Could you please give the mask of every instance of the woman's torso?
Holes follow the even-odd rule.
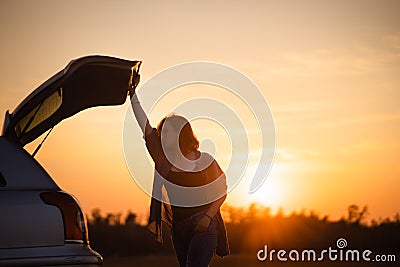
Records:
[[[180,186],[191,187],[195,187],[204,185],[208,184],[207,177],[203,171],[194,172],[190,172],[174,171],[170,170],[166,178],[170,182]],[[190,207],[184,207],[172,205],[171,206],[173,216],[173,220],[180,221],[185,219],[199,212],[204,211],[208,209],[212,203],[203,205]]]

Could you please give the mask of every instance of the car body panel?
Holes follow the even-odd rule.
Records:
[[[64,245],[64,231],[62,227],[63,223],[62,215],[57,207],[44,204],[40,197],[40,191],[6,191],[0,192],[0,215],[2,213],[0,233],[0,249],[24,247],[49,246],[60,246]]]

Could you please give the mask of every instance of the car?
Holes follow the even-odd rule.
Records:
[[[46,138],[53,127],[65,119],[85,109],[96,106],[121,105],[126,101],[130,88],[137,86],[141,61],[131,61],[113,57],[96,55],[83,57],[73,60],[62,70],[42,84],[22,101],[12,113],[6,112],[2,133],[0,137],[0,266],[95,266],[102,265],[103,261],[102,256],[90,247],[87,224],[79,202],[73,195],[62,190],[34,157],[40,146],[31,154],[24,149],[25,145],[47,133]]]

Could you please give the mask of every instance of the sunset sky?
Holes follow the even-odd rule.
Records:
[[[86,55],[101,54],[142,61],[141,76],[144,81],[166,68],[179,63],[202,60],[226,64],[247,75],[260,89],[268,102],[274,117],[276,132],[276,158],[270,174],[263,186],[253,195],[247,194],[249,178],[245,180],[230,193],[227,202],[232,205],[246,205],[256,200],[276,211],[280,206],[287,212],[305,209],[336,218],[344,215],[349,204],[368,205],[370,212],[369,218],[387,217],[399,212],[400,166],[400,1],[319,1],[133,1],[4,1],[0,2],[0,114],[13,110],[27,95],[48,78],[66,66],[70,60]],[[135,184],[125,163],[122,138],[124,118],[129,106],[128,100],[123,106],[94,108],[85,111],[57,125],[36,157],[61,188],[77,196],[87,213],[96,206],[105,212],[126,212],[129,208],[145,218],[150,198]],[[211,86],[203,88],[188,86],[180,89],[182,101],[195,97],[211,95],[235,106],[235,101]],[[150,119],[153,124],[170,111],[174,104],[170,100],[159,106]],[[223,167],[227,150],[215,140],[218,158]],[[193,125],[200,139],[209,137],[202,125]],[[25,147],[31,154],[39,142],[34,142]],[[239,115],[246,121],[252,121],[249,113],[244,112]],[[138,146],[144,142],[138,137]]]

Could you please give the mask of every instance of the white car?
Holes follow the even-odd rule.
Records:
[[[88,56],[71,61],[66,68],[56,74],[33,91],[11,114],[7,110],[0,142],[0,266],[97,266],[102,264],[103,260],[100,254],[91,249],[89,245],[86,221],[78,201],[69,193],[62,191],[44,169],[34,158],[35,151],[31,156],[23,147],[51,129],[62,120],[90,107],[105,105],[120,105],[125,102],[130,88],[135,84],[141,61],[131,61],[105,56]]]

